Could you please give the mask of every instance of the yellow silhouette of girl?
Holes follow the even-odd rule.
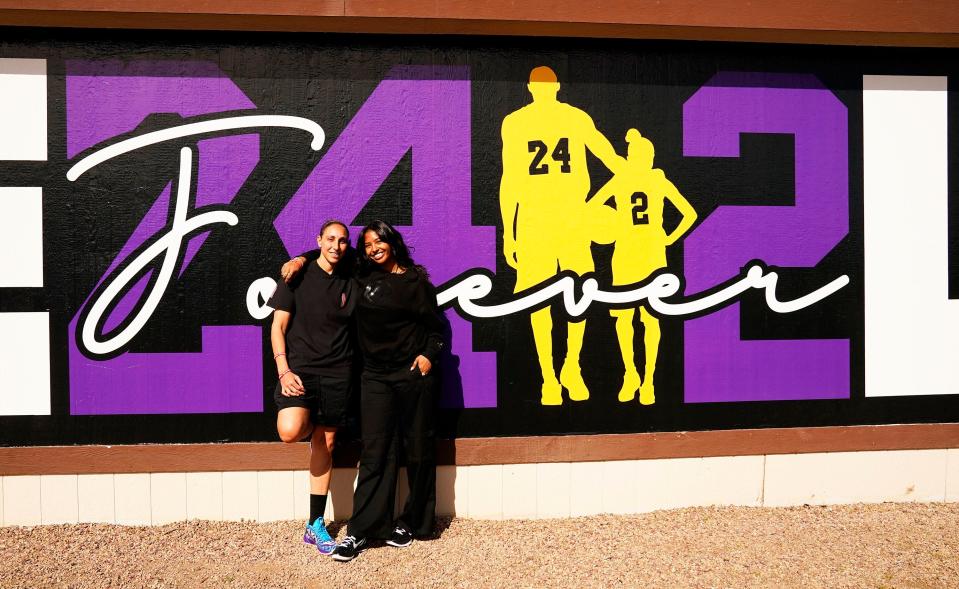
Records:
[[[666,248],[680,239],[695,223],[697,215],[692,206],[660,169],[653,168],[654,146],[635,129],[630,129],[626,135],[628,151],[626,168],[619,172],[589,200],[590,207],[602,207],[606,212],[605,231],[615,236],[612,270],[614,285],[628,285],[640,282],[657,270],[666,267]],[[650,314],[646,307],[640,307],[640,319],[644,329],[645,368],[641,379],[634,362],[634,309],[610,309],[610,315],[616,319],[616,332],[625,368],[624,381],[618,397],[621,402],[628,402],[634,399],[638,388],[640,404],[649,405],[655,403],[654,376],[661,333],[658,319]],[[675,229],[667,235],[663,226],[663,210],[667,200],[680,212],[681,220]],[[615,214],[609,215],[610,208],[604,205],[612,195],[615,203]]]

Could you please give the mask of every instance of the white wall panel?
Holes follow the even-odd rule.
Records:
[[[469,484],[469,512],[472,519],[503,519],[503,465],[478,465],[469,467],[470,471]]]
[[[43,524],[63,524],[78,523],[78,478],[76,474],[71,475],[42,475],[40,492],[41,498],[41,516]]]
[[[149,473],[134,473],[130,474],[114,474],[114,495],[116,523],[126,525],[148,525],[152,524],[151,501],[151,482]]]
[[[595,484],[603,479],[604,469],[604,462],[577,462],[570,465],[571,488],[570,493],[570,515],[574,517],[593,515],[603,513],[603,500],[604,492],[602,486]]]
[[[807,504],[869,503],[891,501],[903,502],[920,501],[945,501],[947,458],[947,450],[918,450],[914,451],[883,451],[820,453],[768,456],[766,464],[764,504],[768,506],[789,506]]]
[[[947,451],[946,495],[945,500],[951,502],[959,502],[959,449],[954,448]]]
[[[0,288],[19,287],[43,287],[43,242],[42,189],[38,187],[12,187],[0,186]]]
[[[536,517],[537,477],[536,464],[512,464],[503,466],[502,481],[503,517],[509,519],[531,519]]]
[[[258,516],[258,496],[257,471],[243,471],[241,472],[226,472],[222,473],[223,497],[223,519],[231,521],[242,520],[256,520]]]
[[[865,396],[939,395],[959,393],[959,300],[948,300],[947,207],[948,203],[947,78],[932,76],[863,76],[864,157],[865,349]]]
[[[40,476],[5,476],[2,481],[3,487],[3,507],[4,525],[12,525],[29,526],[41,524],[41,497]]]
[[[47,96],[46,59],[27,59],[5,58],[0,60],[0,160],[43,161],[47,159]]]
[[[78,518],[80,523],[115,523],[114,474],[92,474],[90,475],[78,475],[77,485],[78,495]]]
[[[258,502],[257,521],[265,522],[294,519],[294,509],[293,494],[294,490],[293,471],[257,471],[257,496]]]
[[[187,519],[187,498],[186,473],[152,473],[150,481],[151,489],[151,521],[155,526]]]
[[[461,466],[444,465],[437,468],[437,513],[441,515],[455,515],[459,517],[468,517],[469,483],[469,467]]]
[[[0,415],[49,415],[51,411],[50,388],[50,359],[49,314],[45,312],[9,312],[0,314]]]
[[[570,513],[571,463],[542,463],[537,465],[537,518],[569,517]]]
[[[806,504],[842,504],[868,502],[959,501],[959,449],[847,452],[782,455],[662,459],[626,461],[437,467],[437,514],[484,519],[512,518],[528,519],[594,515],[601,513],[625,514],[700,506],[727,505],[783,507]],[[15,476],[0,477],[0,511],[4,525],[38,525],[42,523],[97,522],[154,526],[185,519],[268,521],[302,519],[309,483],[304,471],[246,472]],[[337,468],[328,506],[328,519],[342,522],[349,518],[356,468]]]

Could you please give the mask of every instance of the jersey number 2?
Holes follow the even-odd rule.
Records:
[[[648,214],[646,213],[648,206],[648,196],[642,192],[634,192],[631,197],[630,201],[632,205],[632,221],[633,225],[649,224]]]

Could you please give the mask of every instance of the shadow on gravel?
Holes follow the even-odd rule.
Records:
[[[443,534],[451,525],[452,517],[450,516],[444,516],[442,517],[437,517],[436,520],[433,533],[429,536],[421,539],[425,541],[433,540],[441,538]]]

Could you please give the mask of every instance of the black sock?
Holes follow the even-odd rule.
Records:
[[[323,517],[327,501],[327,494],[310,494],[310,513],[309,524],[315,522],[317,518]]]

